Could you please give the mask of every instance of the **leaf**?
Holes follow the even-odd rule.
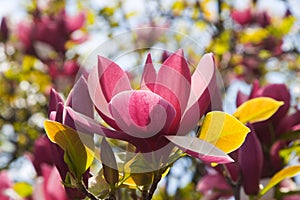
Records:
[[[106,181],[103,175],[103,167],[98,173],[90,178],[89,179],[89,191],[96,195],[100,198],[104,199],[107,194],[108,196],[110,186]]]
[[[30,196],[32,194],[33,190],[32,186],[29,184],[25,182],[19,182],[15,184],[14,183],[13,188],[16,192],[19,195],[24,198]]]
[[[138,153],[133,157],[125,164],[124,169],[125,173],[128,174],[128,179],[127,177],[123,184],[126,185],[133,187],[140,186],[147,186],[151,184],[153,179],[153,171],[155,171],[155,170],[152,165],[153,165],[152,159],[148,160],[146,159],[144,154]]]
[[[89,168],[93,161],[94,157],[94,152],[90,149],[85,146],[80,139],[78,133],[73,129],[58,122],[47,120],[43,123],[48,137],[53,143],[57,143],[65,152],[64,159],[67,164],[74,175],[78,178]]]
[[[119,175],[118,168],[115,156],[114,157],[114,153],[111,147],[108,143],[104,137],[102,140],[101,147],[101,149],[100,156],[103,167],[103,174],[105,179],[107,183],[111,185],[115,185],[119,180]]]
[[[195,137],[183,136],[165,136],[166,138],[174,144],[180,149],[186,153],[203,161],[212,163],[212,162],[221,164],[233,162],[233,159],[224,152],[218,148],[211,144],[203,140],[201,140]]]
[[[218,111],[214,111],[216,112],[211,112],[207,114],[204,120],[201,130],[199,138],[210,143],[214,145],[226,153],[229,153],[239,148],[244,142],[247,135],[251,130],[243,124],[233,116],[229,114]]]
[[[294,166],[290,166],[281,170],[274,175],[266,186],[260,191],[260,195],[263,195],[270,189],[283,180],[287,178],[289,178],[293,177],[299,173],[300,173],[300,165],[296,165]]]
[[[271,98],[267,97],[259,97],[247,101],[237,108],[236,112],[233,115],[240,120],[244,124],[248,122],[251,123],[263,121],[269,119],[279,108],[281,106],[285,103],[281,101],[277,101]]]

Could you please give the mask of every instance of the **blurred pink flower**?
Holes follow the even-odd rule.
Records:
[[[232,194],[232,189],[230,185],[228,184],[223,175],[222,175],[217,172],[213,173],[215,174],[208,174],[201,178],[196,187],[196,190],[200,192],[204,195],[203,198],[204,199],[208,200],[209,199],[213,200],[214,199],[218,199],[222,197],[224,198],[226,197],[230,197]]]
[[[234,21],[241,25],[245,25],[250,23],[252,20],[252,16],[251,11],[248,7],[247,9],[241,10],[234,10],[231,12],[231,16]]]
[[[41,167],[41,174],[42,176],[37,179],[33,189],[32,199],[34,200],[38,200],[42,199],[47,200],[68,200],[67,195],[66,193],[59,174],[56,168],[52,166],[50,166],[46,164],[43,164],[39,167]]]
[[[253,84],[252,90],[249,96],[246,95],[241,92],[238,93],[237,100],[237,106],[244,102],[250,99],[257,97],[269,97],[279,101],[283,101],[284,105],[280,107],[277,111],[272,117],[267,120],[260,122],[252,124],[253,128],[256,133],[256,135],[261,143],[266,149],[264,150],[263,169],[262,177],[271,177],[272,175],[283,167],[283,162],[279,154],[279,151],[288,145],[289,141],[285,140],[280,140],[281,136],[290,131],[299,130],[300,118],[300,112],[297,108],[293,114],[288,114],[290,107],[291,96],[289,91],[285,84],[269,84],[263,87],[259,87],[258,81],[255,81]]]
[[[247,9],[239,10],[235,9],[231,11],[231,16],[234,21],[239,24],[243,26],[254,24],[257,24],[262,27],[265,27],[269,25],[271,21],[270,18],[269,14],[265,11],[258,11],[257,9],[245,8]]]
[[[42,50],[38,48],[39,43],[43,43],[49,45],[54,50],[58,53],[65,53],[66,49],[66,42],[72,39],[72,33],[82,27],[85,21],[85,13],[79,13],[78,15],[72,16],[67,15],[65,11],[63,10],[54,16],[47,16],[41,15],[38,11],[31,23],[22,22],[18,25],[17,29],[17,33],[18,37],[23,45],[25,53],[37,56],[38,57],[43,60],[48,58],[41,58],[41,54],[39,51]],[[76,40],[81,41],[78,37]],[[44,49],[42,51],[50,51]]]
[[[6,190],[12,187],[13,183],[9,177],[8,176],[7,172],[4,170],[0,172],[0,199],[3,200],[10,200],[10,197],[5,194],[5,190]]]

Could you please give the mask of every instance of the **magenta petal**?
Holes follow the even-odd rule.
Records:
[[[191,81],[191,77],[189,68],[182,49],[180,49],[178,50],[167,58],[163,63],[162,66],[162,68],[168,67],[173,69],[175,70],[183,76],[190,82]]]
[[[248,95],[247,95],[240,91],[238,91],[236,101],[236,106],[238,107],[249,99]]]
[[[40,136],[42,137],[37,138],[34,144],[33,155],[32,163],[36,171],[38,176],[41,176],[42,174],[42,170],[41,168],[42,164],[54,165],[52,157],[53,153],[52,151],[51,153],[51,146],[50,148],[51,143],[49,139],[46,137]]]
[[[58,103],[63,103],[63,99],[62,98],[57,92],[53,87],[50,92],[50,96],[48,112],[48,116],[49,118],[52,111],[56,111],[57,109],[57,108]]]
[[[116,131],[109,129],[106,128],[101,125],[96,121],[82,114],[75,111],[72,108],[68,107],[66,109],[76,124],[76,127],[80,127],[81,130],[85,130],[88,134],[92,132],[93,133],[110,138],[115,139],[126,141],[134,145],[140,150],[144,152],[145,152],[151,149],[146,141],[142,138],[137,138],[120,131]]]
[[[123,91],[132,89],[130,83],[129,79],[127,75],[117,64],[110,60],[104,57],[98,56],[98,67],[94,67],[90,73],[88,79],[88,87],[90,96],[100,116],[111,126],[116,129],[118,129],[112,117],[108,108],[108,103],[114,95],[118,93]]]
[[[164,62],[159,71],[157,77],[155,85],[154,92],[159,95],[165,99],[173,105],[176,111],[176,116],[171,128],[170,132],[176,132],[183,113],[187,105],[190,93],[191,84],[191,80],[190,71],[188,67],[187,63],[183,55],[183,50],[179,50],[173,54]]]
[[[3,200],[9,200],[12,198],[10,197],[5,194],[4,193],[6,189],[9,189],[13,187],[13,183],[11,179],[10,179],[6,170],[2,170],[1,172],[0,170],[0,199]]]
[[[212,163],[212,162],[216,163],[220,163],[220,164],[233,162],[234,160],[224,152],[218,148],[211,144],[203,140],[201,140],[195,137],[183,136],[165,136],[166,138],[174,144],[180,149],[186,153],[203,161],[206,162]]]
[[[76,83],[70,93],[66,101],[65,105],[68,106],[72,107],[74,110],[90,117],[93,117],[94,115],[94,110],[92,101],[89,95],[89,93],[86,79],[82,76]]]
[[[244,143],[243,144],[240,148],[239,151],[239,161],[241,169],[242,177],[242,184],[246,194],[250,195],[250,194],[254,195],[258,194],[259,190],[260,179],[262,174],[263,162],[263,153],[261,145],[252,126],[249,123],[248,126],[251,130],[251,131],[247,136]]]
[[[99,82],[100,80],[100,85],[102,89],[104,95],[108,103],[110,101],[112,97],[120,92],[127,90],[131,90],[130,80],[129,79],[127,75],[117,64],[110,60],[106,58],[99,56],[98,57],[98,75],[97,73]]]
[[[134,91],[128,91],[122,92],[115,96],[114,97],[109,104],[112,115],[114,117],[118,127],[129,135],[139,138],[149,138],[154,136],[160,133],[166,133],[170,125],[174,118],[175,114],[175,110],[172,105],[165,100],[161,97],[151,91],[141,90]]]
[[[188,104],[182,118],[180,128],[178,132],[181,135],[186,134],[196,126],[198,121],[206,110],[210,103],[212,98],[212,96],[215,92],[216,87],[215,76],[215,65],[213,55],[212,53],[208,54],[205,54],[199,63],[195,71],[192,76],[191,85],[191,89],[189,97]]]
[[[79,29],[84,25],[85,19],[85,13],[82,12],[74,16],[65,16],[67,28],[68,32],[71,33],[78,29]]]
[[[232,188],[230,186],[227,182],[224,176],[223,176],[218,173],[214,174],[208,174],[201,178],[197,185],[197,191],[199,191],[204,194],[208,194],[214,191],[224,191],[224,193],[231,191]]]
[[[47,198],[61,200],[66,200],[68,199],[62,183],[61,184],[61,179],[59,174],[56,168],[51,166],[45,165],[45,164],[41,166],[43,174],[44,180],[44,194],[46,197]]]
[[[154,91],[154,87],[156,79],[157,74],[156,73],[155,69],[152,62],[151,54],[149,53],[147,57],[146,63],[145,64],[143,73],[140,85],[141,87],[141,89],[148,89],[152,91]]]
[[[286,132],[293,130],[293,129],[295,126],[300,124],[300,110],[297,110],[296,112],[290,115],[285,117],[280,120],[278,126],[276,128],[277,137],[278,137]]]
[[[198,101],[204,92],[215,80],[215,65],[214,58],[212,53],[208,53],[210,54],[205,54],[200,61],[192,76],[191,81],[191,93],[189,98],[189,102],[188,106],[191,106]],[[214,87],[211,88],[215,90],[216,85],[215,84],[217,83],[214,83]],[[212,94],[214,94],[214,90],[212,91],[208,91]]]

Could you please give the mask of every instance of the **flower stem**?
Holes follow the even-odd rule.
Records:
[[[89,191],[87,189],[84,184],[80,181],[78,181],[77,184],[77,189],[83,193],[92,200],[101,200],[98,198],[93,194]]]
[[[146,200],[151,200],[153,196],[155,191],[157,188],[158,184],[162,177],[162,175],[159,171],[158,173],[155,173],[154,177],[153,182],[150,189],[148,194]]]

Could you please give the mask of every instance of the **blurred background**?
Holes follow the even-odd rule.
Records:
[[[192,70],[205,52],[213,52],[224,87],[224,110],[231,113],[236,109],[236,95],[239,90],[249,94],[253,82],[257,81],[262,85],[270,83],[285,83],[291,94],[291,110],[299,108],[300,86],[300,1],[296,0],[149,0],[102,1],[92,0],[77,1],[73,0],[16,0],[10,1],[0,0],[0,171],[0,194],[3,189],[16,199],[34,198],[36,184],[41,175],[38,171],[43,155],[43,141],[39,139],[44,133],[43,122],[47,117],[47,107],[50,89],[54,88],[66,97],[72,87],[79,70],[83,68],[89,69],[91,64],[86,60],[96,48],[106,56],[116,60],[134,77],[140,72],[137,66],[141,66],[148,51],[153,51],[154,62],[161,63],[171,52],[183,47]],[[162,183],[159,191],[162,200],[167,196],[179,195],[179,199],[198,199],[201,195],[197,188],[197,184],[201,176],[201,164],[188,158],[179,161]],[[121,58],[126,51],[129,57]],[[139,81],[133,78],[132,82]],[[187,172],[184,176],[181,171]],[[125,34],[127,39],[122,39]]]

